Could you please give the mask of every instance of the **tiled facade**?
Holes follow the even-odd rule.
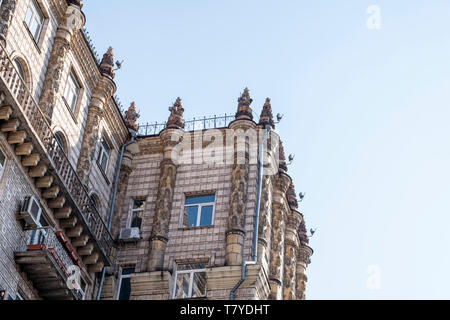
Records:
[[[153,136],[135,136],[137,115],[133,104],[125,115],[121,114],[113,97],[115,90],[112,48],[105,54],[100,62],[94,57],[81,29],[84,23],[81,0],[2,0],[0,10],[0,149],[7,159],[0,180],[0,291],[6,291],[9,298],[40,299],[119,299],[125,282],[122,272],[130,268],[128,299],[173,299],[179,283],[181,266],[193,264],[202,266],[201,275],[205,287],[198,298],[219,299],[304,299],[307,266],[311,255],[303,215],[299,213],[294,187],[288,173],[283,149],[274,144],[262,155],[268,159],[262,180],[258,174],[259,164],[251,161],[251,154],[259,153],[259,142],[244,142],[244,164],[233,161],[238,155],[233,143],[224,147],[222,151],[232,157],[222,164],[200,163],[175,163],[170,154],[176,146],[170,138],[179,135],[191,140],[198,132],[184,131],[183,109],[180,98],[174,103],[165,130]],[[60,242],[53,244],[23,246],[30,231],[18,216],[25,198],[31,196],[36,198],[51,229]],[[254,122],[251,101],[247,88],[240,98],[235,120],[226,128],[217,128],[225,136],[227,131],[274,129],[274,124],[270,100],[264,105],[259,123]],[[195,227],[184,226],[185,202],[188,197],[214,194],[214,206],[211,224]],[[144,200],[142,220],[138,238],[128,242],[120,232],[131,227],[134,200]],[[41,9],[44,19],[39,38],[34,40],[24,20],[33,1]],[[71,278],[67,268],[72,262],[78,265],[87,288],[83,297],[63,284]],[[73,111],[64,97],[66,85],[72,73],[80,87]],[[103,170],[99,162],[103,138],[109,147],[107,168]],[[257,240],[255,231],[256,204],[260,204]],[[192,148],[194,155],[203,154],[205,144]],[[257,260],[250,264],[254,257],[255,239],[258,243]],[[16,63],[23,69],[24,79],[20,78]],[[49,272],[58,279],[47,282]],[[246,270],[245,281],[241,281],[242,267]],[[63,137],[63,145],[58,145],[57,137]],[[47,269],[43,259],[51,264]]]

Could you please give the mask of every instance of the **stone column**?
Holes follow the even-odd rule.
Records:
[[[93,162],[95,161],[95,151],[98,145],[99,139],[99,133],[100,123],[103,117],[103,110],[108,98],[112,96],[116,90],[116,86],[113,80],[114,77],[113,68],[114,63],[113,58],[112,48],[109,48],[102,61],[101,68],[102,74],[99,79],[96,87],[92,95],[89,107],[88,108],[88,114],[86,122],[77,170],[83,184],[88,185]]]
[[[119,235],[120,227],[121,220],[123,211],[123,206],[126,196],[127,189],[128,185],[129,177],[132,171],[131,165],[132,159],[132,155],[129,151],[125,151],[120,172],[118,184],[117,189],[116,204],[115,204],[113,220],[112,224],[111,233],[113,239],[117,239]]]
[[[274,192],[272,210],[273,217],[272,218],[272,230],[271,245],[270,260],[269,283],[271,292],[268,299],[275,300],[282,300],[283,296],[283,278],[284,268],[285,246],[285,237],[286,219],[288,210],[288,206],[285,197],[286,192],[291,182],[290,176],[281,171],[275,178],[274,185]]]
[[[284,280],[283,278],[284,291],[283,296],[284,300],[296,300],[296,277],[297,259],[300,242],[298,236],[298,229],[302,219],[301,215],[297,212],[293,210],[289,215],[287,222],[286,232],[285,239],[285,248],[284,271]]]
[[[241,156],[238,152],[238,143],[239,137],[235,134],[236,141],[234,145],[234,162],[232,171],[228,225],[226,236],[226,245],[225,262],[227,266],[240,266],[243,261],[243,253],[245,233],[245,227],[246,209],[248,193],[249,169],[249,145],[245,142],[245,151],[242,159],[238,158]],[[253,100],[250,97],[248,87],[238,100],[239,103],[236,115],[236,121],[230,124],[230,129],[235,130],[235,133],[241,130],[244,132],[250,128],[255,128],[252,112],[250,106]]]
[[[184,133],[183,129],[184,127],[182,116],[184,111],[181,104],[181,100],[179,97],[170,110],[171,114],[167,123],[166,128],[160,135],[163,145],[164,157],[160,165],[161,173],[157,196],[155,212],[150,242],[149,257],[147,265],[147,271],[151,272],[156,271],[162,271],[164,268],[164,258],[167,245],[169,238],[169,226],[172,208],[177,169],[178,167],[174,161],[172,152],[180,140]]]
[[[12,18],[14,16],[17,4],[17,0],[3,0],[1,5],[0,8],[0,41],[2,45],[6,47],[6,38],[8,34],[9,28],[11,24]]]
[[[66,59],[74,32],[82,28],[85,22],[85,19],[80,7],[74,4],[69,5],[65,14],[59,22],[58,28],[55,36],[52,49],[49,60],[39,103],[41,109],[47,117],[49,121],[51,121],[55,104],[61,87],[64,86],[62,75]]]
[[[307,279],[306,273],[307,267],[310,263],[310,259],[314,251],[308,246],[302,244],[298,251],[297,265],[296,274],[296,300],[305,300],[305,295]]]

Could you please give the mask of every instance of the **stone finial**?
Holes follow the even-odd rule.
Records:
[[[279,146],[279,169],[282,171],[287,172],[288,170],[285,153],[284,148],[282,141],[280,141]]]
[[[113,80],[115,76],[114,69],[114,61],[113,48],[109,47],[107,51],[103,56],[103,58],[100,65],[100,70],[102,75],[111,77]]]
[[[68,5],[74,5],[80,7],[78,8],[82,8],[83,4],[82,5],[82,0],[67,0]]]
[[[289,205],[292,210],[297,210],[299,206],[295,189],[294,183],[291,183],[287,193],[287,200]]]
[[[125,113],[124,120],[127,127],[132,130],[137,131],[138,131],[138,128],[137,119],[141,117],[140,116],[139,113],[137,113],[135,105],[137,105],[133,101],[127,111],[125,111]]]
[[[250,97],[249,90],[248,88],[245,88],[244,91],[241,96],[238,100],[238,110],[236,114],[236,120],[253,120],[253,116],[251,107],[249,106],[251,105],[253,101]]]
[[[166,125],[166,128],[171,129],[182,129],[184,128],[184,124],[183,117],[184,109],[182,106],[182,101],[180,97],[179,96],[173,105],[173,106],[168,109],[171,113],[169,117],[168,121]]]
[[[270,125],[273,129],[275,128],[275,124],[273,118],[272,108],[271,103],[271,99],[269,98],[267,98],[263,107],[260,117],[259,125]]]

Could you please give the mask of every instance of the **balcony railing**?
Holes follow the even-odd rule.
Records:
[[[212,129],[223,128],[228,126],[235,119],[235,115],[229,115],[225,114],[224,116],[218,116],[214,115],[213,117],[205,117],[197,119],[196,118],[184,122],[185,127],[184,130],[187,131],[198,131]],[[160,133],[166,126],[166,122],[163,123],[159,123],[140,125],[138,129],[138,134],[142,136],[155,135]]]
[[[46,117],[35,100],[26,84],[19,74],[13,62],[8,55],[4,47],[0,43],[0,78],[17,102],[21,112],[33,129],[44,148],[54,169],[62,182],[67,192],[67,196],[71,198],[72,202],[78,211],[88,229],[96,241],[98,246],[103,253],[108,263],[113,243],[112,238],[106,225],[100,215],[86,188],[81,181],[76,171],[68,159],[66,154],[56,138]]]
[[[50,286],[50,282],[41,281],[49,277],[48,269],[39,269],[38,265],[42,265],[42,258],[49,259],[53,268],[59,276],[61,282],[60,286],[67,287],[63,292],[71,293],[74,298],[79,300],[83,299],[83,295],[78,289],[80,278],[77,282],[74,266],[79,267],[79,263],[74,256],[70,257],[69,252],[64,246],[64,238],[61,233],[56,232],[53,228],[47,227],[25,231],[19,246],[15,252],[19,264],[26,265],[30,265],[29,270],[33,271],[29,276],[31,281],[39,283],[38,290],[48,292],[56,289]],[[74,279],[69,282],[73,285],[70,288],[67,284],[69,276]],[[32,266],[37,264],[37,268]]]

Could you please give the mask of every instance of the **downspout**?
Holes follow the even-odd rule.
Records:
[[[109,214],[108,231],[111,231],[112,225],[112,221],[116,202],[117,196],[117,192],[120,175],[125,149],[135,141],[137,134],[138,133],[132,130],[131,131],[131,137],[130,141],[122,146],[121,152],[118,165],[118,170],[117,168],[114,184],[114,188],[112,202],[110,212]],[[108,267],[104,267],[102,271],[102,273],[98,292],[96,300],[100,300],[104,282],[106,274],[106,268]]]
[[[255,210],[255,215],[253,229],[254,238],[253,236],[252,261],[243,261],[242,266],[241,278],[238,282],[233,288],[230,293],[230,300],[235,300],[235,296],[236,292],[242,284],[246,279],[247,273],[247,266],[251,265],[255,265],[257,262],[258,240],[259,234],[259,222],[261,199],[262,188],[263,170],[263,166],[264,146],[267,142],[271,131],[271,127],[268,125],[265,126],[265,138],[261,143],[259,147],[258,177],[257,186],[257,190]]]

